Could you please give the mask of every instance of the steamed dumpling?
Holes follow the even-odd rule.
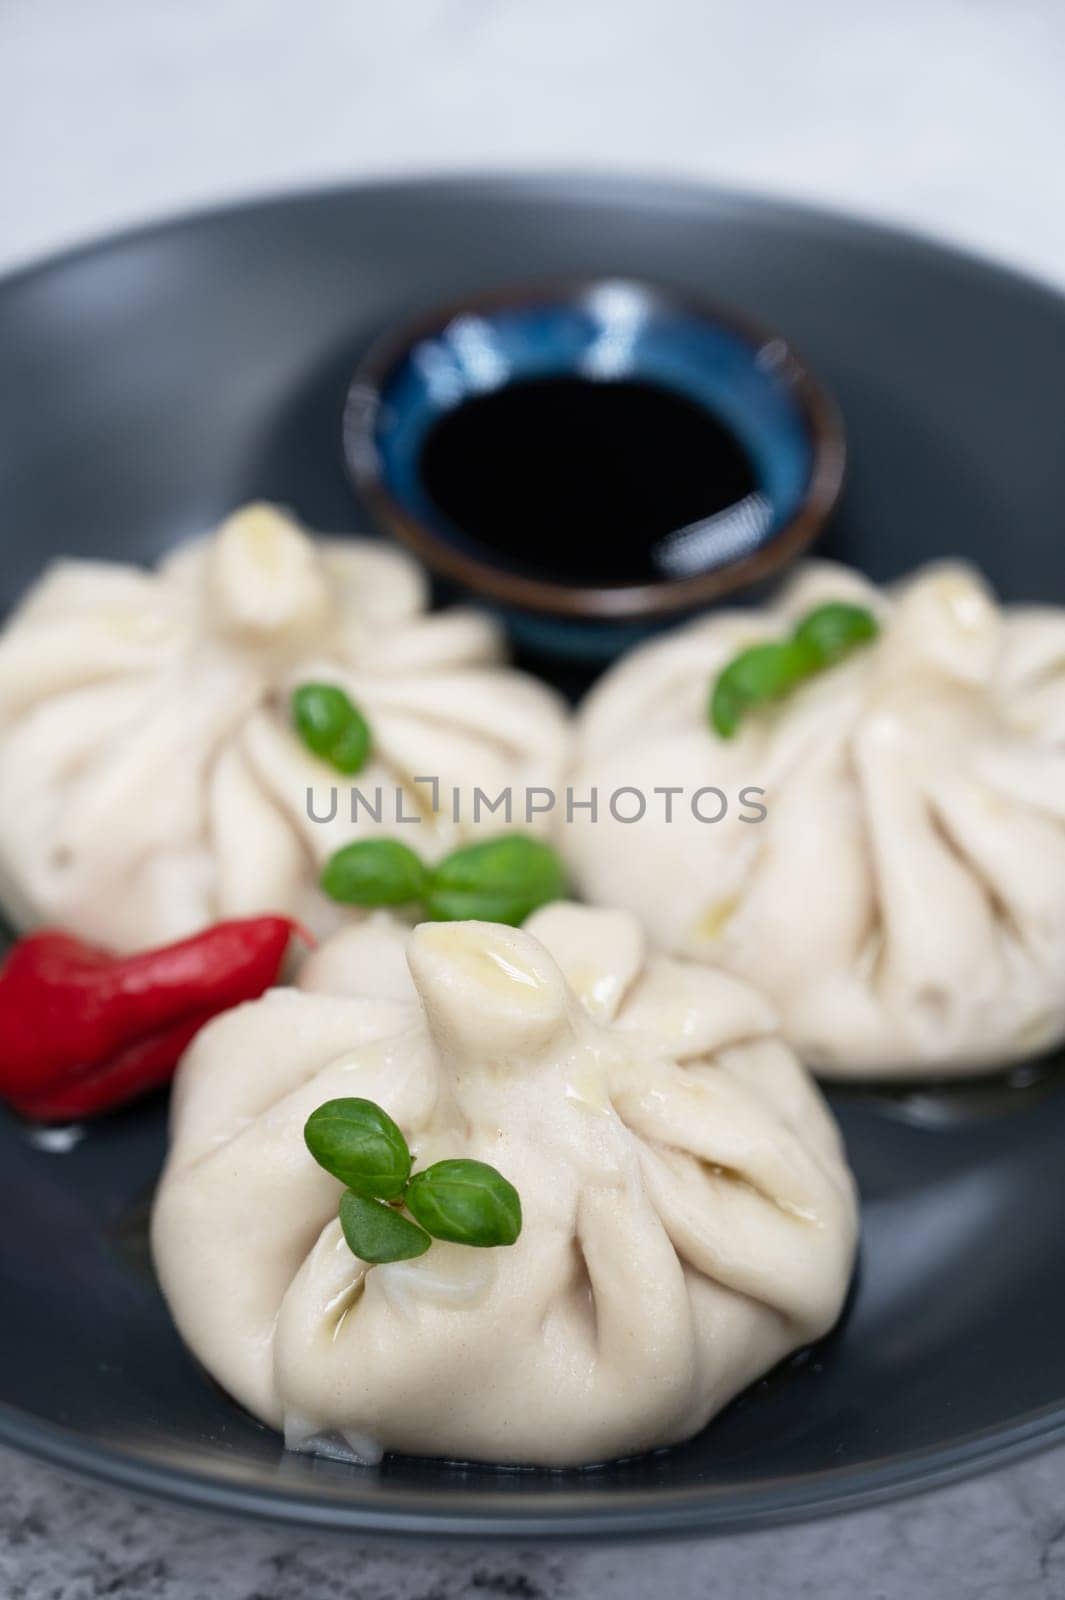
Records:
[[[771,608],[716,613],[632,652],[592,691],[580,715],[574,792],[600,789],[599,818],[590,826],[580,810],[561,839],[583,894],[632,908],[666,948],[758,980],[778,1007],[785,1035],[809,1063],[833,1076],[928,1076],[987,1069],[1048,1049],[1065,1035],[1065,609],[1001,608],[975,571],[956,563],[929,568],[893,589],[880,590],[845,568],[811,563]],[[836,598],[867,606],[881,622],[878,639],[774,706],[751,711],[733,741],[722,741],[707,723],[710,686],[733,655],[754,643],[782,637],[811,609]],[[638,825],[614,822],[606,800],[619,785],[683,787],[667,824],[658,799]],[[705,784],[722,790],[731,808],[720,823],[695,821],[689,797]],[[738,798],[748,787],[764,789],[765,820]],[[705,796],[702,814],[714,816],[721,802]]]
[[[256,504],[234,514],[213,536],[182,547],[154,572],[105,562],[60,561],[29,592],[0,636],[0,901],[20,926],[49,921],[116,948],[134,948],[181,937],[214,919],[269,910],[297,915],[319,930],[336,924],[337,912],[315,889],[319,866],[338,846],[375,829],[405,837],[431,860],[465,840],[473,827],[472,791],[478,786],[494,797],[504,785],[554,785],[564,758],[567,716],[550,690],[500,665],[499,631],[486,618],[462,609],[427,615],[424,577],[409,557],[383,544],[357,539],[314,541],[278,509]],[[295,686],[320,680],[344,688],[369,721],[374,745],[371,761],[356,778],[343,777],[308,752],[290,726],[289,700]],[[351,822],[353,783],[382,815],[378,824],[362,805]],[[433,793],[418,777],[439,780],[439,809],[432,813]],[[402,816],[422,816],[421,824],[397,824],[397,791]],[[452,790],[462,792],[455,824]]]
[[[856,1228],[854,1189],[836,1128],[813,1083],[778,1037],[767,1004],[740,980],[649,954],[635,917],[557,903],[533,915],[523,931],[478,922],[425,924],[410,932],[381,916],[341,932],[306,964],[298,989],[277,990],[207,1026],[179,1069],[172,1112],[172,1146],[153,1213],[153,1250],[162,1285],[181,1334],[209,1371],[250,1411],[284,1433],[289,1445],[376,1458],[385,1450],[505,1463],[584,1465],[688,1438],[738,1391],[793,1349],[826,1333],[838,1316],[851,1272]],[[525,1222],[515,1246],[490,1250],[436,1243],[417,1260],[368,1267],[350,1253],[336,1216],[341,1185],[315,1164],[302,1141],[305,1119],[324,1100],[352,1096],[376,1100],[400,1123],[419,1167],[445,1157],[468,1156],[494,1164],[519,1190]]]

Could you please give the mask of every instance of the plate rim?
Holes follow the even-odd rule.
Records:
[[[0,1401],[0,1445],[89,1481],[209,1514],[226,1514],[248,1522],[314,1533],[372,1538],[484,1544],[528,1540],[583,1544],[720,1537],[825,1519],[913,1497],[1011,1465],[1065,1440],[1065,1401],[1040,1408],[1006,1424],[967,1435],[949,1445],[892,1458],[861,1470],[841,1466],[800,1480],[715,1493],[712,1487],[659,1491],[662,1503],[649,1502],[646,1489],[609,1490],[610,1504],[572,1510],[522,1509],[520,1495],[505,1512],[489,1508],[441,1507],[432,1490],[423,1491],[421,1507],[410,1509],[411,1491],[401,1490],[393,1500],[344,1503],[280,1488],[244,1487],[182,1468],[147,1462],[129,1451],[86,1441],[73,1430],[40,1420],[5,1401]]]
[[[717,1490],[710,1484],[683,1490],[612,1489],[607,1504],[552,1510],[543,1496],[539,1505],[523,1510],[519,1495],[502,1511],[457,1503],[450,1509],[428,1490],[413,1510],[409,1489],[361,1503],[325,1500],[284,1488],[245,1487],[184,1468],[149,1461],[0,1400],[0,1445],[87,1480],[209,1514],[226,1514],[262,1524],[366,1538],[488,1543],[521,1540],[585,1543],[731,1535],[853,1512],[928,1492],[1008,1465],[1065,1440],[1065,1397],[1059,1401],[941,1445],[894,1456],[865,1467],[834,1467],[799,1480],[768,1480],[745,1490]],[[1022,266],[910,226],[773,191],[755,191],[685,175],[605,169],[539,167],[517,170],[472,167],[445,172],[385,173],[268,190],[213,201],[89,236],[0,272],[0,301],[36,282],[127,247],[162,241],[183,231],[243,215],[386,193],[409,200],[421,195],[555,200],[648,208],[657,204],[726,216],[759,217],[776,227],[808,226],[823,235],[866,240],[912,259],[915,255],[1044,303],[1048,313],[1065,318],[1065,287]]]
[[[480,195],[542,192],[555,198],[645,205],[682,202],[695,210],[754,212],[781,225],[803,222],[852,237],[865,236],[898,251],[949,260],[957,270],[1009,282],[1015,290],[1031,292],[1065,310],[1065,285],[1028,267],[918,226],[769,188],[760,190],[690,175],[621,168],[533,166],[514,170],[473,165],[446,171],[381,172],[353,180],[343,177],[316,183],[287,185],[186,206],[139,222],[107,228],[0,270],[0,296],[52,271],[64,269],[120,247],[148,242],[193,226],[261,211],[387,192],[407,196],[420,192]]]

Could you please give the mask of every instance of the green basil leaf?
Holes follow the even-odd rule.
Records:
[[[356,707],[352,706],[352,716],[346,727],[333,742],[328,757],[331,764],[339,773],[353,775],[361,771],[368,760],[372,746],[372,741],[369,727],[363,715]]]
[[[357,1098],[341,1098],[326,1102],[314,1111],[305,1123],[304,1136],[307,1147],[318,1164],[358,1194],[383,1200],[395,1199],[403,1194],[410,1174],[411,1155],[402,1131],[388,1114],[374,1102]]]
[[[477,1247],[489,1247],[513,1244],[520,1234],[522,1224],[521,1201],[516,1189],[493,1166],[471,1159],[442,1160],[412,1176],[407,1192],[407,1205],[418,1222],[435,1238]]]
[[[331,898],[344,903],[368,907],[404,904],[424,899],[428,881],[425,866],[412,849],[394,839],[368,839],[350,844],[335,852],[326,863],[320,878],[321,887]]]
[[[354,1255],[371,1265],[418,1257],[429,1249],[431,1242],[429,1234],[416,1224],[387,1205],[349,1190],[340,1198],[339,1217],[346,1242]]]
[[[714,729],[722,739],[731,739],[737,731],[748,702],[734,685],[726,671],[720,674],[713,687],[709,707],[709,718]]]
[[[839,661],[854,648],[876,637],[879,627],[873,614],[864,608],[841,602],[831,602],[815,609],[799,622],[790,639],[753,646],[737,655],[720,673],[712,688],[708,709],[709,721],[723,739],[733,738],[748,708],[783,697],[810,676]]]
[[[864,607],[841,602],[831,602],[815,609],[801,621],[795,631],[794,641],[807,645],[815,654],[819,665],[830,665],[840,660],[858,645],[874,638],[878,631],[878,624],[873,614]]]
[[[309,683],[298,687],[292,695],[292,713],[294,725],[307,748],[341,772],[349,775],[361,771],[369,755],[372,742],[369,727],[363,715],[341,688],[331,684]]]
[[[425,903],[428,918],[443,921],[476,919],[518,925],[539,906],[566,896],[568,880],[558,855],[547,844],[523,834],[507,834],[455,850],[430,871]]]
[[[816,662],[808,649],[789,641],[763,644],[751,647],[735,657],[716,681],[711,699],[710,714],[713,725],[722,738],[733,737],[747,708],[780,697],[816,668]]]

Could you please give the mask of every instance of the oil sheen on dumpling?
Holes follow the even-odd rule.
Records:
[[[789,1352],[827,1332],[839,1314],[851,1271],[857,1226],[853,1185],[835,1125],[813,1082],[777,1035],[768,1005],[740,979],[650,954],[631,914],[558,904],[537,912],[522,931],[478,922],[425,924],[410,932],[381,916],[341,932],[307,963],[298,988],[275,991],[207,1026],[179,1069],[172,1115],[172,1146],[152,1217],[154,1258],[174,1319],[191,1349],[228,1392],[298,1447],[376,1460],[384,1450],[504,1463],[587,1465],[690,1437],[736,1393]],[[418,1166],[465,1155],[494,1164],[520,1191],[524,1228],[515,1246],[488,1250],[436,1243],[417,1260],[368,1267],[350,1253],[336,1217],[341,1185],[315,1164],[302,1141],[305,1118],[323,1101],[344,1095],[379,1101],[402,1126]]]
[[[811,563],[772,608],[719,612],[634,651],[591,692],[579,719],[575,790],[682,785],[671,824],[652,809],[638,825],[618,824],[602,800],[596,826],[579,813],[561,836],[575,877],[586,896],[630,906],[666,948],[756,979],[778,1006],[785,1035],[810,1064],[832,1076],[936,1076],[986,1070],[1044,1051],[1065,1035],[1065,610],[1001,608],[976,572],[958,563],[931,567],[893,589],[879,590],[846,568]],[[809,610],[835,598],[858,602],[877,614],[880,637],[776,705],[751,711],[733,741],[718,739],[705,715],[710,687],[725,664],[747,645],[784,636]],[[731,802],[725,821],[696,822],[687,796],[715,784]],[[765,821],[742,821],[737,796],[746,785],[764,789]],[[714,816],[720,802],[703,799],[703,813]]]
[[[361,538],[314,541],[277,508],[254,504],[234,514],[210,537],[182,547],[155,571],[102,562],[64,560],[52,566],[19,606],[0,637],[0,900],[18,924],[53,923],[120,949],[176,939],[217,918],[269,911],[293,913],[321,932],[336,924],[336,911],[314,888],[321,863],[341,844],[375,830],[405,837],[431,860],[470,836],[474,786],[493,796],[507,786],[554,785],[564,756],[567,718],[550,690],[501,665],[499,631],[483,616],[463,609],[427,614],[424,577],[407,555]],[[343,687],[368,718],[373,756],[355,779],[337,774],[303,747],[290,725],[289,702],[294,687],[315,680]],[[362,806],[351,823],[352,783],[380,810],[381,824]],[[432,815],[433,791],[415,777],[439,780],[440,809]],[[421,824],[396,824],[397,804],[403,817],[423,815]],[[457,824],[452,790],[461,790]]]

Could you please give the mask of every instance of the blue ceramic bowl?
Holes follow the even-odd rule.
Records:
[[[796,558],[816,537],[840,494],[845,452],[841,421],[834,402],[783,337],[660,287],[636,281],[604,279],[504,291],[450,304],[390,331],[369,350],[351,384],[344,415],[344,452],[355,486],[372,513],[433,570],[505,611],[512,630],[533,646],[579,656],[610,655],[651,629],[769,576]],[[654,582],[582,585],[517,571],[449,522],[428,494],[419,466],[426,437],[442,414],[472,398],[516,381],[562,376],[650,381],[679,393],[722,421],[741,442],[753,466],[758,488],[733,516],[712,519],[678,538],[674,570]]]

